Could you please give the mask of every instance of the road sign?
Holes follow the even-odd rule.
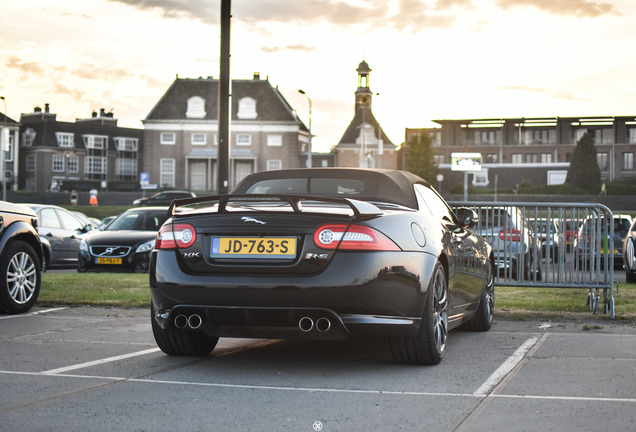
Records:
[[[149,183],[149,173],[140,173],[140,184],[143,185],[148,185]]]

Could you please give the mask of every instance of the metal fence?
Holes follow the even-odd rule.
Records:
[[[618,289],[618,282],[614,280],[614,265],[622,264],[622,240],[615,238],[614,216],[610,209],[600,204],[531,203],[513,202],[500,203],[486,202],[450,202],[451,208],[465,207],[472,208],[479,216],[479,221],[474,230],[480,234],[492,245],[497,270],[494,284],[503,286],[570,288],[588,288],[587,303],[593,313],[598,313],[602,298],[603,312],[615,318],[614,301],[614,285]]]

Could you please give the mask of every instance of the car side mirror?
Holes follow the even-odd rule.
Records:
[[[478,219],[478,214],[472,209],[464,207],[461,207],[457,209],[456,215],[461,225],[466,228],[470,228],[477,225]]]

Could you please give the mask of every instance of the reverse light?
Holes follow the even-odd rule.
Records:
[[[196,230],[191,224],[167,224],[162,226],[157,235],[155,242],[155,249],[176,249],[187,248],[193,245],[196,240]]]
[[[400,251],[399,247],[383,234],[367,226],[357,225],[336,224],[322,226],[315,231],[314,236],[314,243],[319,247],[323,249],[356,250],[395,251]]]

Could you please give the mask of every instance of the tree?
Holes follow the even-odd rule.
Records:
[[[439,171],[438,165],[435,160],[435,153],[432,147],[432,138],[427,132],[420,135],[413,135],[406,144],[405,159],[405,169],[408,171],[421,177],[434,186],[436,183],[436,177]]]
[[[587,131],[578,142],[572,156],[566,178],[566,183],[586,190],[592,193],[599,193],[601,182],[601,174],[597,158],[594,135],[592,131]]]

